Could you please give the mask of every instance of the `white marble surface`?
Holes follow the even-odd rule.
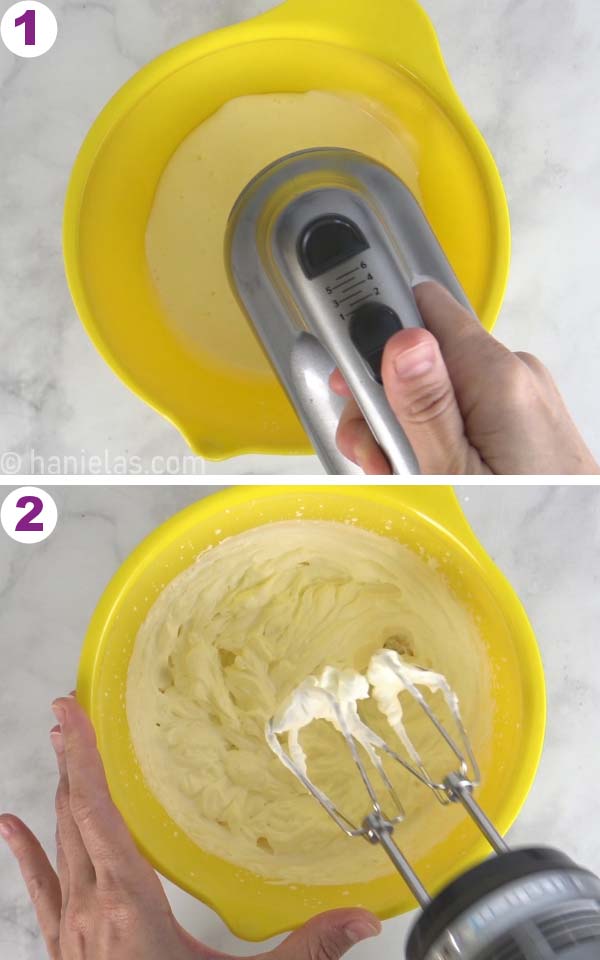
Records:
[[[0,453],[13,450],[20,459],[6,465],[5,472],[30,472],[30,450],[43,457],[106,456],[111,464],[117,455],[139,456],[148,472],[155,454],[184,458],[187,448],[175,430],[128,391],[98,357],[77,319],[63,277],[60,247],[61,208],[71,165],[87,129],[110,96],[142,65],[179,41],[275,5],[268,0],[50,0],[61,29],[54,49],[39,60],[19,60],[0,48],[0,223]],[[600,83],[600,7],[587,0],[526,0],[423,0],[438,29],[456,85],[496,154],[510,198],[514,231],[514,257],[511,285],[497,334],[510,346],[539,354],[551,367],[593,449],[600,455],[600,426],[597,372],[600,362],[600,289],[596,281],[600,228],[600,128],[597,121]],[[319,471],[315,461],[252,457],[222,465],[197,463],[195,473],[307,473]]]
[[[600,780],[599,721],[600,673],[599,623],[600,491],[595,488],[511,488],[464,488],[459,491],[465,510],[487,550],[508,576],[530,614],[541,647],[547,672],[550,710],[546,751],[536,784],[511,840],[516,843],[544,842],[557,845],[600,873],[600,828],[597,815],[597,785]],[[122,559],[151,529],[178,509],[211,491],[188,488],[72,488],[56,490],[60,518],[55,533],[44,544],[32,547],[15,544],[2,534],[0,540],[0,808],[19,813],[39,834],[49,850],[52,846],[55,769],[47,734],[53,722],[49,708],[52,697],[72,689],[81,642],[89,618],[103,588]],[[4,960],[42,960],[44,955],[31,910],[7,851],[0,845],[0,957]],[[180,922],[214,948],[252,955],[257,947],[235,942],[216,915],[171,885],[168,889]],[[382,939],[359,947],[352,956],[369,960],[384,956],[399,958],[408,919],[387,922]]]

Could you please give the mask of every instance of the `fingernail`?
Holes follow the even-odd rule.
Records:
[[[61,756],[64,752],[64,742],[63,738],[62,733],[59,728],[54,728],[50,733],[50,738],[52,746],[57,756]]]
[[[6,840],[11,836],[14,831],[12,825],[8,822],[4,821],[0,821],[0,835]]]
[[[64,706],[57,702],[52,703],[52,710],[59,724],[63,724],[65,720],[66,712]]]
[[[364,468],[368,460],[372,450],[372,441],[364,440],[356,443],[353,449],[353,454],[351,459],[359,466]]]
[[[393,361],[396,375],[401,379],[406,380],[415,379],[426,374],[432,370],[435,362],[435,357],[434,344],[425,342],[404,353],[398,354]]]
[[[345,934],[350,943],[355,944],[360,942],[380,935],[381,931],[381,925],[365,920],[356,920],[345,927]]]

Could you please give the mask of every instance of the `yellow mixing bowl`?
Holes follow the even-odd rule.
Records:
[[[208,546],[261,524],[301,517],[342,522],[356,517],[360,526],[398,540],[438,565],[457,596],[477,619],[492,674],[491,733],[488,743],[481,744],[481,730],[470,730],[477,747],[485,781],[477,797],[502,832],[507,831],[518,814],[533,781],[541,753],[545,724],[545,689],[542,665],[532,629],[516,594],[476,540],[450,488],[370,487],[247,487],[231,489],[209,497],[178,514],[150,535],[120,568],[97,607],[87,633],[79,670],[77,695],[94,722],[113,797],[143,852],[162,874],[215,909],[238,936],[256,941],[296,927],[323,910],[362,904],[384,919],[410,909],[415,905],[396,873],[370,883],[351,882],[345,887],[328,886],[312,887],[274,885],[202,851],[184,835],[146,787],[129,735],[125,704],[127,672],[136,634],[158,594]],[[442,816],[455,816],[448,838],[415,866],[428,886],[435,891],[489,853],[480,834],[460,809],[448,811],[439,807]]]
[[[89,133],[76,162],[67,195],[64,223],[64,252],[67,276],[76,308],[99,352],[130,388],[177,426],[195,452],[209,459],[220,460],[245,453],[310,454],[311,446],[284,392],[274,374],[242,374],[238,368],[215,365],[208,343],[206,355],[188,350],[170,328],[150,276],[145,253],[145,234],[158,183],[169,161],[186,136],[230,99],[248,94],[318,90],[354,92],[381,103],[399,119],[420,156],[420,181],[425,211],[485,327],[494,327],[506,286],[510,256],[510,226],[504,190],[492,156],[461,103],[448,76],[433,27],[415,0],[290,0],[256,19],[188,41],[150,64],[125,85],[104,110]]]

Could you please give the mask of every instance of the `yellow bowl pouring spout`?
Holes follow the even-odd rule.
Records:
[[[134,752],[127,723],[125,696],[128,668],[137,632],[159,593],[203,551],[224,539],[263,524],[299,518],[358,523],[362,527],[406,544],[441,571],[454,593],[476,619],[491,674],[490,740],[479,753],[484,782],[476,796],[502,833],[508,830],[520,811],[535,776],[542,749],[545,726],[545,687],[542,665],[534,634],[517,596],[475,538],[450,488],[325,487],[247,487],[230,489],[204,499],[173,517],[144,541],[123,564],[107,588],[91,620],[80,661],[77,695],[94,723],[113,798],[123,814],[141,850],[162,874],[215,909],[239,937],[257,941],[296,927],[321,911],[360,903],[384,919],[414,908],[414,901],[395,872],[369,883],[351,882],[344,886],[291,886],[272,884],[199,849],[177,826],[147,788]],[[432,851],[413,864],[432,893],[491,852],[465,813]]]
[[[509,271],[510,231],[507,204],[500,177],[487,146],[462,105],[447,73],[434,29],[416,0],[295,0],[288,0],[260,17],[186,42],[145,67],[119,91],[95,122],[78,156],[68,190],[64,221],[64,254],[68,281],[78,313],[98,350],[124,382],[177,427],[197,454],[217,461],[246,453],[310,454],[311,446],[277,378],[269,371],[245,372],[233,363],[216,363],[207,341],[205,350],[193,350],[173,333],[151,277],[145,250],[145,235],[159,181],[173,154],[192,131],[232,99],[246,95],[324,91],[367,97],[382,107],[401,126],[419,156],[419,187],[424,210],[484,326],[492,329],[501,305]]]

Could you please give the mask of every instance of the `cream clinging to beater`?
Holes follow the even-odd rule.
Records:
[[[372,657],[366,678],[354,672],[325,669],[320,679],[309,678],[267,727],[267,740],[288,769],[292,771],[349,838],[363,837],[373,845],[381,846],[423,910],[412,930],[407,945],[407,960],[554,960],[559,957],[571,960],[595,960],[600,939],[600,879],[578,866],[560,852],[544,848],[511,850],[472,795],[480,776],[460,714],[457,698],[442,675],[405,665],[397,653],[383,650]],[[393,835],[396,825],[404,819],[404,811],[380,759],[380,751],[398,761],[436,794],[443,804],[460,804],[497,854],[454,881],[433,899]],[[371,803],[371,811],[360,825],[354,825],[306,775],[306,759],[298,743],[298,731],[309,725],[312,718],[330,720],[345,739]],[[406,731],[398,696],[404,692],[415,699],[458,760],[459,767],[438,784],[430,778]],[[358,702],[368,699],[369,683],[373,684],[373,695],[417,766],[413,768],[359,719]],[[420,685],[442,694],[459,730],[461,744],[438,718],[419,689]],[[357,746],[364,746],[395,805],[395,815],[389,815],[389,799],[382,803]],[[287,730],[302,768],[282,749],[277,737]]]
[[[342,733],[348,732],[365,749],[371,761],[376,762],[376,751],[384,749],[384,741],[360,719],[358,704],[372,696],[379,708],[415,763],[421,765],[421,759],[405,727],[399,693],[412,688],[425,687],[433,693],[441,691],[453,716],[460,718],[459,700],[443,675],[408,664],[395,651],[381,650],[371,658],[366,676],[352,670],[337,670],[331,667],[325,668],[320,678],[310,677],[305,680],[277,713],[267,728],[266,736],[270,747],[281,760],[282,752],[278,737],[287,734],[290,756],[306,777],[307,771],[306,755],[299,742],[300,731],[316,720],[322,719],[330,722]]]

